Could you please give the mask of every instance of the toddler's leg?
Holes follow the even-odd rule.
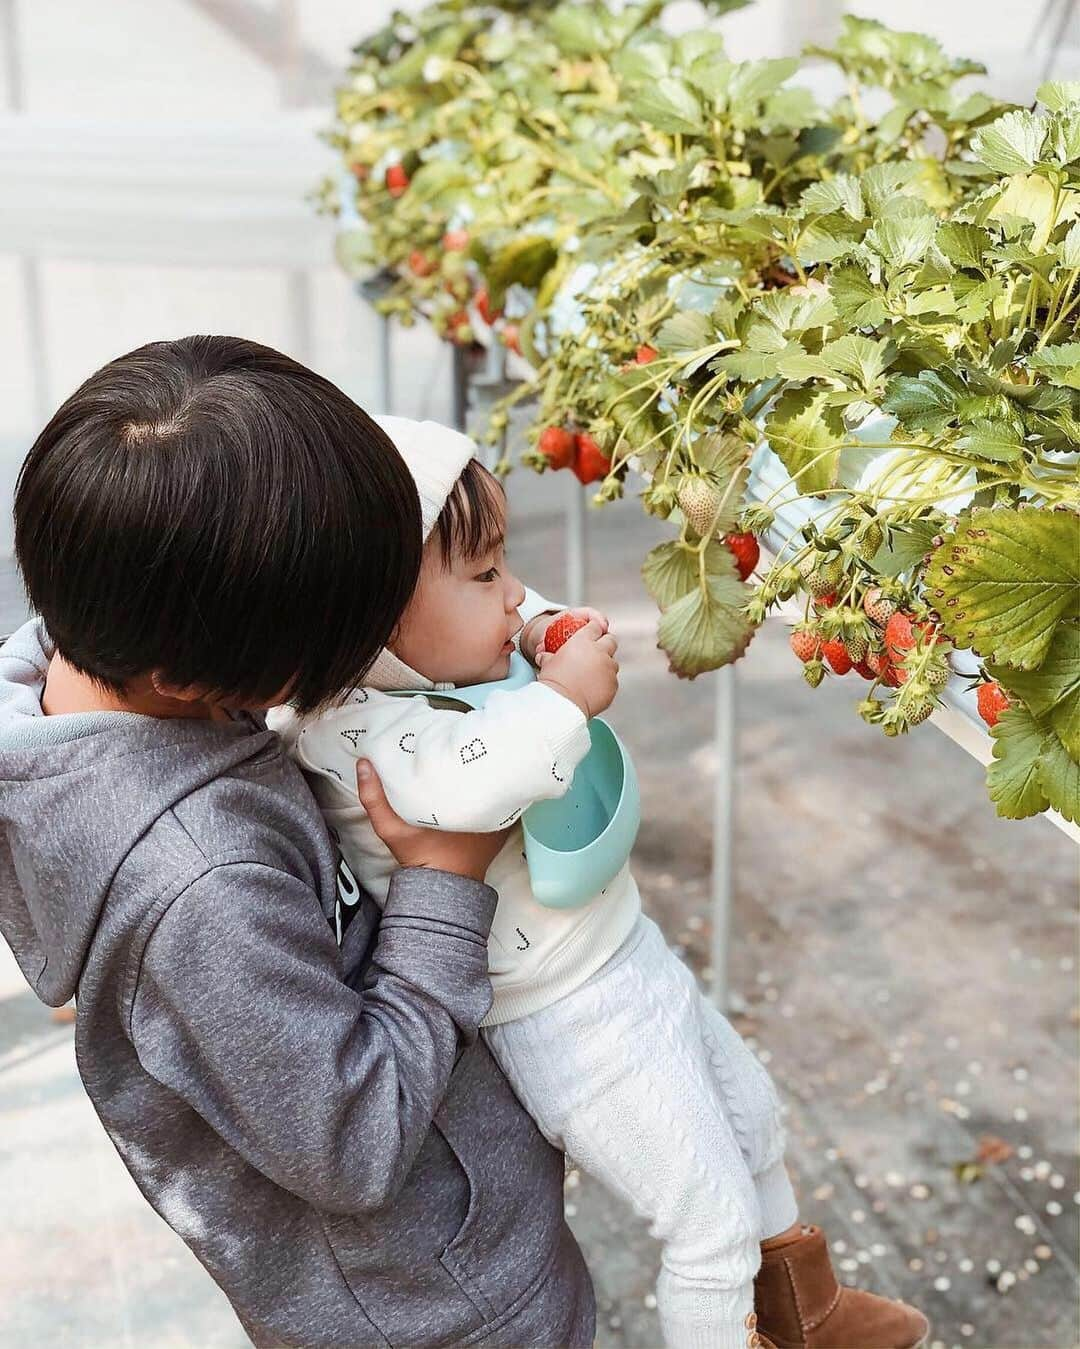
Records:
[[[519,1096],[550,1140],[651,1222],[651,1230],[664,1244],[656,1297],[666,1344],[675,1349],[743,1349],[752,1335],[753,1280],[760,1261],[760,1223],[754,1186],[721,1103],[703,1041],[697,993],[692,977],[668,949],[655,925],[643,919],[621,952],[581,988],[535,1015],[485,1031],[488,1042]]]
[[[785,1231],[797,1221],[798,1207],[784,1161],[785,1139],[778,1095],[768,1072],[746,1045],[734,1027],[705,999],[701,999],[701,1014],[704,1025],[703,1034],[717,1085],[739,1146],[755,1184],[762,1223],[762,1238],[767,1239]]]

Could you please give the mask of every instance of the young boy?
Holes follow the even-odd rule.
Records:
[[[541,1138],[476,1034],[491,1002],[486,946],[497,896],[481,881],[503,836],[438,835],[400,822],[370,772],[357,785],[376,828],[399,861],[381,916],[340,861],[310,793],[260,713],[286,696],[304,713],[356,682],[388,639],[418,578],[421,516],[411,478],[384,433],[337,389],[282,355],[241,339],[207,337],[148,345],[95,373],[55,414],[24,462],[16,493],[16,554],[37,619],[0,649],[0,928],[39,997],[56,1006],[75,996],[78,1069],[101,1120],[140,1189],[224,1289],[252,1341],[269,1346],[591,1345],[595,1318],[589,1276],[562,1216],[562,1156]]]

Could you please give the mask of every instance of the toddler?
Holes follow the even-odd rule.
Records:
[[[914,1310],[836,1285],[820,1231],[797,1226],[797,1204],[785,1169],[779,1107],[771,1079],[728,1022],[699,993],[693,978],[643,911],[628,863],[594,900],[574,910],[542,907],[531,892],[519,817],[532,803],[565,794],[590,743],[587,721],[610,706],[617,689],[616,645],[603,614],[579,610],[589,621],[554,654],[543,651],[544,633],[557,612],[515,578],[506,561],[506,501],[497,481],[478,464],[472,440],[434,424],[379,418],[415,477],[426,540],[420,580],[394,636],[359,687],[316,716],[299,719],[283,708],[272,723],[289,741],[359,882],[381,902],[396,864],[371,828],[355,793],[357,759],[371,760],[396,811],[409,821],[454,831],[511,831],[486,878],[500,895],[488,949],[493,1002],[482,1032],[518,1096],[549,1140],[644,1215],[664,1247],[656,1300],[667,1345],[718,1349],[767,1343],[764,1333],[785,1345],[907,1349],[921,1341],[926,1322]],[[454,703],[453,689],[506,679],[515,647],[538,669],[536,681],[523,688],[493,691],[478,711]]]

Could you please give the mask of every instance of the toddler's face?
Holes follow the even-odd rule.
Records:
[[[463,686],[502,679],[508,674],[515,636],[523,625],[518,609],[524,598],[524,587],[507,566],[503,537],[499,537],[482,557],[466,558],[455,548],[447,567],[436,534],[425,545],[419,582],[390,645],[395,654],[409,666],[433,681]],[[506,506],[502,492],[493,485],[492,489],[505,536]]]

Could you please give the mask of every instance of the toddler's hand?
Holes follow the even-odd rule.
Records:
[[[586,626],[573,634],[556,653],[541,650],[537,658],[540,682],[546,684],[575,703],[587,719],[597,715],[610,706],[617,692],[619,666],[615,659],[617,641],[607,629],[606,620],[590,619]]]
[[[523,629],[519,644],[521,652],[530,663],[539,668],[538,654],[542,653],[545,636],[550,625],[565,612],[599,624],[602,632],[606,633],[609,628],[609,621],[606,615],[590,607],[577,607],[569,610],[538,615]]]

